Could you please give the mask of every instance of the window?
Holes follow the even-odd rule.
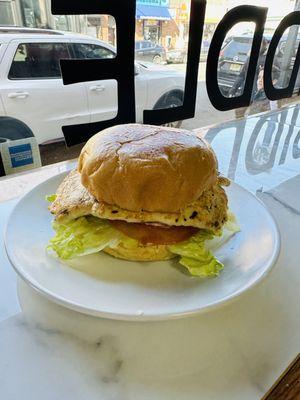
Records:
[[[66,43],[27,43],[19,45],[13,60],[9,73],[9,79],[38,79],[61,78],[60,66],[59,63],[60,59],[66,59],[70,58],[69,50]]]
[[[8,26],[11,25],[15,25],[15,21],[12,8],[12,3],[8,1],[0,1],[0,25]]]
[[[115,56],[114,52],[106,48],[99,45],[94,44],[82,43],[74,43],[72,44],[74,51],[75,57],[78,59],[107,59],[114,58]]]
[[[47,7],[45,1],[33,0],[23,0],[18,2],[20,5],[20,9],[25,26],[35,28],[50,28],[47,18]]]
[[[284,41],[280,42],[279,47],[278,56],[280,57],[284,57],[286,49],[286,40],[282,40]],[[294,57],[296,56],[299,45],[299,39],[297,39],[294,45],[294,47],[292,53],[292,57]]]
[[[149,42],[146,41],[142,43],[142,47],[146,49],[149,48],[153,47],[152,46],[152,44],[153,43]]]
[[[69,31],[71,30],[70,17],[65,15],[57,15],[53,17],[55,18],[54,19],[55,29],[56,29],[64,31]]]
[[[244,61],[246,60],[251,49],[252,42],[252,38],[247,39],[237,38],[233,38],[223,49],[223,57],[227,59],[232,59],[236,58],[240,61]]]

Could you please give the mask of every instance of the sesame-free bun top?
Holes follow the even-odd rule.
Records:
[[[86,188],[97,200],[132,211],[169,212],[175,212],[198,199],[204,191],[214,185],[217,179],[217,163],[214,153],[207,143],[195,134],[187,130],[138,124],[127,124],[112,127],[104,130],[93,136],[84,146],[79,157],[78,169],[81,174],[81,181]]]

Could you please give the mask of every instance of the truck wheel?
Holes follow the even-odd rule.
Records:
[[[161,64],[162,62],[162,57],[158,54],[154,56],[152,60],[153,62],[153,63],[157,64]]]
[[[31,137],[35,137],[34,136],[31,130],[22,122],[13,118],[7,117],[0,117],[0,137],[5,139],[14,140],[27,138]]]
[[[155,106],[154,109],[158,109],[169,108],[177,107],[182,105],[182,93],[178,92],[179,93],[173,93],[167,94],[160,99]],[[175,128],[179,128],[182,124],[182,121],[173,121],[175,122],[171,122],[164,124],[162,125]]]

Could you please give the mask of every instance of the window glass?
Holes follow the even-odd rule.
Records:
[[[4,25],[5,26],[10,25],[14,25],[15,24],[13,12],[12,7],[12,3],[7,1],[0,1],[0,25]]]
[[[273,63],[272,74],[273,82],[274,86],[278,88],[282,88],[287,87],[290,81],[295,60],[299,45],[299,26],[293,25],[285,31],[278,45],[275,58]],[[300,77],[298,73],[295,85],[295,91],[299,89],[300,83]]]
[[[20,9],[25,26],[29,27],[42,28],[50,28],[49,22],[47,17],[46,2],[38,0],[23,0],[19,2],[20,6]]]
[[[234,59],[237,61],[244,61],[247,59],[247,55],[251,49],[252,41],[252,37],[246,38],[234,38],[234,37],[224,46],[223,51],[222,57],[225,59]]]
[[[56,15],[55,17],[54,15],[54,19],[55,29],[57,29],[63,31],[69,31],[71,30],[70,23],[70,16],[60,15]]]
[[[61,78],[60,66],[59,63],[60,59],[66,59],[70,58],[69,50],[66,43],[27,43],[19,45],[14,57],[9,73],[9,79],[16,79]]]
[[[137,0],[135,27],[135,67],[136,117],[137,122],[143,122],[143,111],[150,108],[155,109],[175,107],[182,105],[189,38],[190,0],[169,0],[167,10],[157,6],[155,15],[150,15],[151,8],[143,9],[146,1]],[[58,52],[57,44],[26,44],[20,45],[12,63],[9,75],[10,79],[42,79],[60,77],[59,58],[96,59],[113,58],[117,52],[116,45],[117,31],[116,22],[112,16],[101,14],[79,15],[51,15],[49,0],[0,0],[0,25],[12,24],[30,27],[48,28],[72,32],[76,35],[68,42],[69,52],[64,44]],[[292,97],[275,101],[268,100],[265,94],[263,68],[269,44],[279,24],[286,15],[293,11],[300,11],[300,1],[296,0],[277,2],[270,0],[260,0],[261,5],[268,7],[267,19],[263,31],[263,40],[256,72],[251,87],[251,97],[249,106],[221,112],[215,109],[207,95],[206,86],[206,64],[210,46],[218,25],[226,13],[234,7],[245,4],[240,0],[210,0],[206,6],[199,66],[195,110],[194,118],[173,122],[173,126],[180,126],[191,130],[283,107],[292,102],[299,101],[300,87],[300,73],[298,73]],[[227,34],[220,50],[217,77],[220,90],[225,97],[238,97],[243,93],[247,76],[255,24],[245,21],[234,25]],[[287,87],[290,81],[300,40],[300,24],[286,30],[280,39],[274,60],[272,71],[273,84],[279,88]],[[96,82],[87,86],[94,88],[88,91],[91,121],[104,120],[111,116],[111,110],[118,108],[113,93],[115,88],[111,83],[101,82],[98,89]],[[86,116],[85,110],[73,110],[76,118],[72,120],[71,113],[62,110],[63,114],[70,117],[60,125],[85,123],[78,116]],[[57,120],[52,107],[48,107],[47,112],[53,122]],[[56,140],[58,136],[52,127],[48,129],[54,134],[50,139]],[[39,139],[43,132],[38,129],[33,134]],[[71,147],[68,151],[69,158],[75,157],[79,154],[71,153]],[[25,34],[24,28],[20,28],[17,33],[21,36]],[[55,34],[57,40],[65,41],[64,37]],[[259,0],[251,0],[249,4],[257,5]],[[66,149],[62,144],[61,153],[65,156]],[[37,113],[33,119],[39,120],[41,116]],[[68,89],[59,83],[60,90]],[[55,150],[53,159],[58,160]],[[3,58],[11,52],[2,53]],[[32,115],[36,111],[33,104]],[[35,97],[30,94],[29,101]],[[6,132],[0,132],[1,137]]]
[[[226,97],[235,97],[241,95],[244,89],[245,79],[247,74],[255,26],[253,23],[238,23],[228,33],[225,39],[219,55],[218,72],[218,81],[221,92]],[[259,64],[264,57],[264,56],[260,54]]]
[[[79,43],[73,43],[73,47],[75,56],[78,59],[104,59],[113,58],[116,56],[115,55],[111,50],[101,46],[95,44]]]

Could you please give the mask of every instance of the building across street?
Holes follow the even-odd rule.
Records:
[[[116,26],[114,18],[108,15],[51,15],[51,4],[50,0],[0,0],[0,26],[23,26],[33,28],[40,28],[55,29],[65,31],[70,31],[90,35],[115,45],[116,41]],[[179,44],[182,46],[187,42],[190,0],[137,0],[136,13],[136,41],[145,40],[167,48],[176,48]]]

